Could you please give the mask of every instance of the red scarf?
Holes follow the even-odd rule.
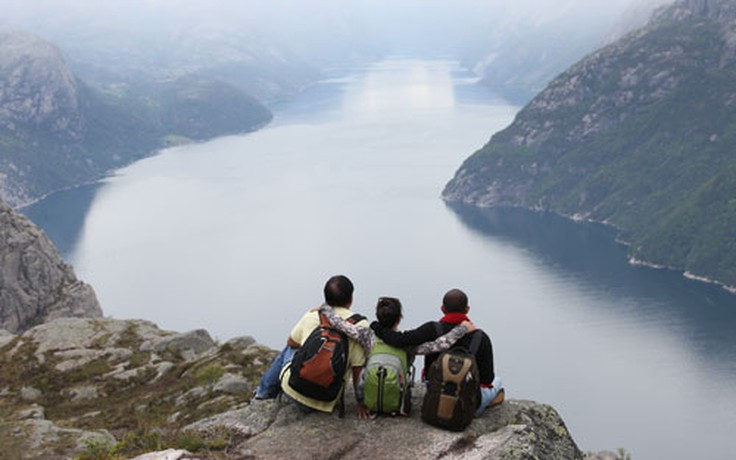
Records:
[[[459,324],[463,321],[470,321],[466,313],[454,312],[449,312],[444,315],[444,317],[440,319],[440,323],[441,322],[447,323],[455,325]]]

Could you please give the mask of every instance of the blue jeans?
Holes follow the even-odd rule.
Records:
[[[256,391],[255,398],[258,399],[274,399],[282,392],[281,388],[280,375],[282,370],[286,364],[290,363],[297,349],[298,348],[292,348],[287,345],[276,358],[269,369],[264,375]]]
[[[504,387],[501,380],[497,375],[492,382],[493,388],[481,387],[481,402],[478,408],[475,413],[475,417],[480,417],[500,391]]]

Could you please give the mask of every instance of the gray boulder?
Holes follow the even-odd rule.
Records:
[[[187,360],[192,360],[198,355],[214,347],[215,343],[207,331],[203,329],[198,329],[192,331],[163,338],[154,345],[154,351],[159,354],[169,352]]]
[[[464,432],[458,433],[438,429],[422,422],[419,413],[423,391],[419,390],[413,399],[414,413],[409,417],[381,417],[367,421],[355,417],[355,405],[350,403],[351,395],[347,396],[346,417],[342,419],[334,415],[319,413],[306,414],[289,404],[276,401],[256,401],[241,409],[221,414],[191,425],[186,428],[204,432],[231,430],[233,436],[246,439],[233,448],[235,458],[274,459],[288,458],[297,459],[331,458],[336,459],[393,458],[453,459],[580,459],[584,458],[557,412],[550,406],[530,401],[511,400],[486,412],[484,416],[474,420]]]

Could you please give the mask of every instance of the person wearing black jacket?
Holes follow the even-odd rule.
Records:
[[[381,338],[387,344],[398,347],[414,346],[427,342],[432,341],[445,334],[464,321],[469,321],[467,314],[469,310],[467,294],[458,289],[452,289],[444,295],[441,309],[444,315],[439,322],[427,322],[415,329],[401,332],[382,326],[377,322],[372,322],[371,327],[377,336]],[[495,375],[494,368],[492,344],[488,335],[483,331],[479,329],[472,333],[467,334],[456,342],[456,346],[462,346],[469,349],[470,342],[474,334],[482,334],[481,342],[475,355],[480,375],[481,387],[481,393],[480,404],[476,411],[475,416],[479,416],[490,406],[494,406],[504,401],[505,393],[500,379]],[[424,366],[425,371],[439,357],[439,353],[425,355]]]

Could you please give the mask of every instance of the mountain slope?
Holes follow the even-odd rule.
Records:
[[[504,205],[548,210],[566,215],[607,222],[622,229],[622,237],[631,243],[631,257],[691,272],[730,285],[736,285],[736,245],[733,238],[736,225],[736,156],[732,155],[736,142],[736,4],[723,0],[681,0],[658,12],[646,27],[586,57],[555,80],[516,116],[516,120],[464,163],[442,193],[444,199],[486,206]]]
[[[77,78],[57,47],[34,35],[12,31],[0,31],[0,196],[14,206],[22,205],[53,191],[98,179],[110,170],[147,155],[173,138],[202,139],[252,130],[270,121],[272,116],[269,110],[242,90],[211,77],[186,75],[161,81],[139,80],[134,83],[118,82],[114,88],[96,89]]]
[[[551,3],[522,15],[512,14],[513,8],[488,17],[489,24],[470,42],[459,51],[464,60],[481,78],[481,83],[515,104],[525,105],[556,76],[585,55],[604,45],[645,24],[656,7],[672,0],[636,0],[625,6],[623,2],[592,2],[585,0],[571,0],[563,4]]]

